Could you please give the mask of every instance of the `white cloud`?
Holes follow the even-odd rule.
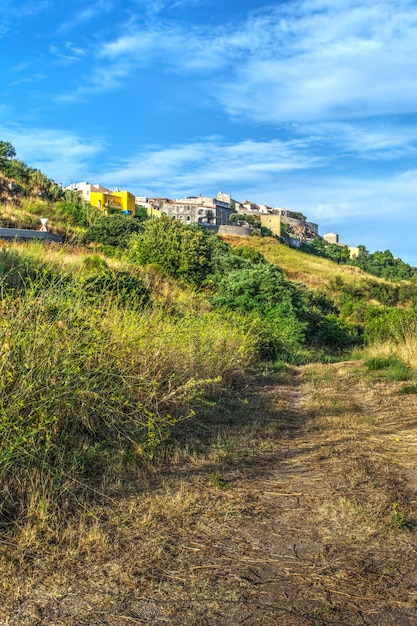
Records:
[[[310,143],[318,145],[322,151],[331,150],[333,158],[348,155],[379,162],[413,157],[417,150],[417,127],[410,123],[396,124],[396,120],[388,119],[377,121],[337,122],[330,122],[311,124],[295,124],[291,126],[291,131],[295,137],[310,137]]]
[[[110,185],[124,185],[134,189],[136,193],[142,193],[145,187],[148,193],[175,196],[197,192],[209,186],[222,187],[233,184],[234,188],[256,184],[259,188],[261,184],[268,182],[278,174],[319,167],[322,163],[322,158],[306,155],[306,144],[304,140],[260,142],[246,141],[232,144],[213,138],[195,143],[164,148],[149,148],[127,160],[120,165],[100,173],[100,179],[109,181]]]
[[[262,122],[275,123],[292,120],[302,122],[322,120],[358,119],[370,116],[408,113],[415,111],[417,96],[417,41],[415,34],[417,23],[417,6],[414,1],[400,0],[394,4],[387,0],[371,1],[367,4],[353,0],[339,2],[303,0],[286,3],[252,12],[244,22],[229,23],[219,26],[187,25],[162,20],[138,21],[138,14],[125,25],[123,34],[103,44],[96,52],[96,65],[79,91],[83,94],[97,91],[104,65],[108,76],[113,75],[116,80],[107,80],[99,87],[103,91],[121,86],[126,78],[142,67],[157,64],[158,69],[193,76],[197,82],[205,81],[208,89],[231,116],[245,116]],[[155,8],[159,11],[171,3],[162,2]]]
[[[39,168],[47,175],[51,177],[57,182],[73,181],[85,178],[90,168],[91,161],[104,147],[102,140],[90,137],[88,141],[83,140],[74,133],[63,130],[56,130],[41,128],[30,129],[19,126],[10,126],[8,127],[0,127],[0,135],[4,141],[9,141],[14,145],[18,157],[33,167]]]
[[[232,114],[243,114],[261,121],[269,122],[291,120],[304,121],[324,119],[345,119],[414,111],[417,92],[417,65],[413,60],[417,51],[417,42],[414,35],[417,18],[416,4],[401,0],[394,5],[383,0],[366,4],[349,1],[341,3],[311,2],[290,3],[268,15],[256,16],[245,25],[258,38],[263,31],[264,51],[249,55],[238,66],[232,80],[223,85],[219,83],[220,97],[225,108]]]
[[[114,6],[114,2],[110,0],[98,0],[98,1],[82,9],[74,10],[70,18],[63,22],[57,29],[56,34],[61,34],[76,29],[80,26],[94,20],[101,15],[110,13]]]

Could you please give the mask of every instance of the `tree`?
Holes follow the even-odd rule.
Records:
[[[16,152],[14,146],[9,142],[4,141],[0,141],[0,166],[3,166],[6,161],[11,159],[15,157],[16,156]]]
[[[132,261],[142,265],[156,265],[168,276],[182,280],[194,286],[201,286],[211,270],[211,250],[204,232],[199,227],[185,226],[178,221],[166,216],[156,219],[151,219],[145,222],[142,233],[131,237],[128,254]]]
[[[367,249],[361,246],[359,255],[355,262],[355,264],[368,273],[388,279],[403,279],[407,280],[416,276],[416,269],[412,267],[398,258],[394,257],[390,250],[383,251],[377,251],[374,253],[368,253]]]
[[[86,234],[86,240],[92,242],[100,243],[111,246],[123,248],[127,248],[131,234],[138,233],[142,230],[141,223],[134,218],[119,214],[115,214],[108,216],[101,216],[96,223],[89,228]]]

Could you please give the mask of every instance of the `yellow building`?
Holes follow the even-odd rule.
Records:
[[[271,230],[273,234],[277,236],[281,236],[281,219],[280,215],[274,214],[260,214],[259,216],[261,221],[261,225]]]
[[[102,192],[104,191],[97,192],[91,191],[90,194],[90,204],[100,209],[106,214],[117,211],[125,212],[131,215],[135,215],[136,210],[135,205],[135,196],[127,191]]]
[[[147,206],[146,209],[146,213],[148,217],[155,217],[160,218],[163,214],[161,209],[151,206]]]
[[[121,191],[115,190],[117,191],[112,192],[112,196],[115,197],[120,198],[122,203],[122,210],[127,212],[132,215],[136,214],[135,213],[135,196],[127,191]]]

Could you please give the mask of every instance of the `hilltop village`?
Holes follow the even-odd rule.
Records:
[[[337,233],[327,233],[322,236],[318,234],[318,225],[308,221],[303,214],[278,207],[273,208],[265,204],[259,204],[246,200],[242,202],[235,200],[228,194],[221,191],[214,197],[200,195],[178,199],[161,198],[152,198],[144,196],[135,196],[128,191],[117,189],[113,191],[99,184],[91,184],[87,182],[72,183],[64,189],[79,193],[87,201],[107,214],[119,211],[127,215],[135,215],[144,210],[147,216],[154,217],[168,216],[178,220],[187,225],[197,224],[221,234],[250,235],[254,228],[266,228],[274,235],[282,237],[290,247],[299,248],[303,241],[307,243],[319,238],[323,239],[329,243],[348,248],[351,258],[355,258],[359,253],[359,248],[340,243]]]

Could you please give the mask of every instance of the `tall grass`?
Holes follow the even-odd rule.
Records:
[[[0,265],[3,270],[0,327],[0,518],[4,523],[30,516],[46,519],[52,510],[71,506],[92,488],[99,489],[106,477],[152,457],[154,450],[166,440],[179,422],[191,418],[203,408],[205,394],[227,387],[229,381],[241,373],[254,354],[254,342],[250,334],[229,324],[228,320],[208,310],[198,315],[187,312],[170,316],[149,304],[140,310],[123,306],[114,294],[101,293],[86,298],[81,282],[75,282],[52,266],[42,268],[27,256],[24,263],[17,267],[4,252]]]
[[[386,356],[392,354],[396,355],[412,367],[417,369],[417,312],[415,308],[407,309],[398,309],[390,308],[378,310],[380,309],[371,310],[365,322],[365,337],[370,345],[366,352],[371,356]]]

